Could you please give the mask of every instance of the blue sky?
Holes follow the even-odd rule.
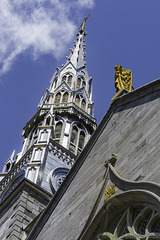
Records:
[[[83,19],[90,13],[91,15],[86,24],[86,30],[89,34],[86,36],[87,68],[89,73],[93,78],[93,99],[95,103],[95,116],[99,122],[109,107],[111,98],[115,95],[114,80],[114,66],[119,64],[127,69],[131,69],[133,73],[133,85],[135,89],[160,77],[160,32],[159,28],[160,22],[160,0],[69,0],[49,0],[25,1],[5,0],[0,2],[0,100],[1,104],[0,133],[0,168],[2,169],[3,164],[9,157],[15,148],[17,154],[21,150],[23,139],[21,136],[22,130],[28,120],[35,114],[39,100],[49,86],[49,82],[56,68],[61,66],[66,61],[65,56],[70,54],[69,48],[73,46],[73,41],[76,40],[76,32]]]

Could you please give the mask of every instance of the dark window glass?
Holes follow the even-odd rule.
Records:
[[[68,100],[68,93],[67,92],[63,94],[62,102],[67,102]]]
[[[58,122],[56,125],[55,130],[55,138],[60,138],[61,134],[62,126],[62,122]]]
[[[71,87],[72,81],[72,77],[71,74],[68,78],[67,82],[70,87]]]
[[[79,142],[79,146],[77,146],[81,149],[83,149],[84,146],[85,134],[82,130],[80,133]]]
[[[55,99],[55,103],[59,103],[60,102],[61,94],[62,93],[57,93]]]

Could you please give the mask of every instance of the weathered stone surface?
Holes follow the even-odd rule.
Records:
[[[49,240],[54,239],[58,240],[67,239],[73,240],[77,239],[83,228],[92,210],[103,183],[106,170],[104,163],[109,157],[113,153],[117,155],[118,159],[115,166],[119,174],[124,178],[132,181],[143,180],[152,181],[160,184],[159,170],[160,140],[159,128],[160,126],[160,90],[160,81],[158,80],[131,93],[121,97],[114,102],[90,141],[84,151],[89,151],[89,153],[81,167],[80,161],[83,161],[82,157],[85,157],[85,153],[81,155],[77,162],[71,171],[69,176],[61,187],[65,189],[65,185],[69,184],[69,179],[73,178],[65,193],[63,194],[63,190],[57,194],[57,200],[58,198],[58,194],[62,194],[62,198],[59,198],[57,206],[55,202],[52,202],[46,210],[45,214],[50,214],[49,219],[43,218],[38,221],[38,228],[34,228],[33,232],[31,232],[28,239],[32,239],[43,240],[41,239]],[[103,196],[99,202],[96,213],[100,209],[103,204],[104,198]],[[35,239],[36,231],[38,232],[38,229],[43,228]],[[77,171],[75,178],[73,171]],[[89,149],[91,145],[91,151]]]
[[[25,185],[25,183],[22,183],[22,185],[20,189],[16,191],[16,188],[15,191],[8,198],[8,199],[3,202],[2,203],[0,207],[0,239],[3,240],[13,240],[11,239],[18,240],[22,240],[22,236],[23,230],[40,212],[44,209],[49,201],[50,196],[48,194],[48,201],[46,196],[41,193],[38,193],[38,188],[37,190],[31,187]]]

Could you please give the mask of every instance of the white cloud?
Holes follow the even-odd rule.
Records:
[[[79,6],[83,7],[90,8],[94,7],[94,1],[92,0],[78,0],[77,2]]]
[[[34,0],[2,0],[0,3],[0,75],[1,75],[8,71],[18,56],[20,54],[31,49],[33,50],[32,52],[33,59],[42,54],[52,53],[55,58],[59,58],[64,54],[65,48],[72,38],[76,28],[76,24],[72,19],[74,9],[77,15],[77,9],[81,12],[85,8],[92,8],[94,5],[94,0]]]

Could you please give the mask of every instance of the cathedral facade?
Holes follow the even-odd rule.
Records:
[[[110,107],[97,128],[94,116],[94,104],[92,100],[92,79],[87,72],[85,59],[84,25],[82,25],[70,54],[62,68],[57,68],[51,80],[49,89],[47,89],[39,104],[35,115],[28,121],[23,130],[24,140],[22,150],[17,156],[16,161],[13,153],[6,163],[0,176],[0,239],[26,240],[62,240],[66,239],[75,240],[134,240],[149,240],[160,239],[160,179],[159,174],[160,136],[159,130],[160,120],[160,81],[159,79],[131,92],[132,78],[131,70],[125,70],[119,65],[115,67],[116,72],[115,79],[116,94],[112,99]]]

